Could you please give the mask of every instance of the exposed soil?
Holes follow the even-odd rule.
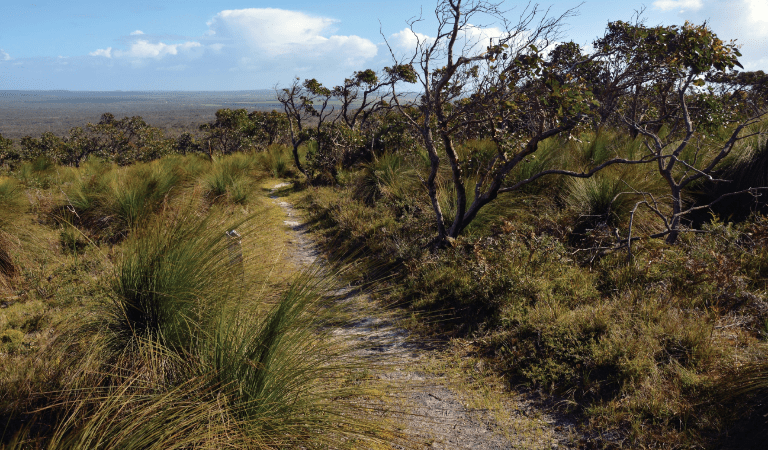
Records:
[[[376,307],[373,299],[368,295],[349,287],[338,291],[343,302],[365,302],[369,307],[363,308],[369,316],[360,317],[343,327],[333,330],[335,334],[357,340],[360,345],[356,355],[371,361],[371,376],[380,381],[385,394],[378,409],[384,420],[393,421],[406,437],[405,442],[393,443],[393,448],[488,449],[560,449],[573,448],[578,440],[573,431],[576,427],[566,418],[544,412],[525,396],[506,391],[501,398],[495,398],[495,408],[472,408],[467,400],[474,396],[448,373],[437,373],[429,369],[430,361],[440,358],[439,351],[421,343],[407,331],[396,326],[391,311]],[[285,223],[292,238],[291,258],[297,265],[306,266],[316,263],[322,256],[301,220],[301,216],[290,203],[280,200],[275,192],[291,185],[281,182],[272,188],[270,196],[286,213]]]

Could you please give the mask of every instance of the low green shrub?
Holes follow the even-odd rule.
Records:
[[[19,349],[20,349],[23,343],[25,335],[22,331],[14,329],[6,329],[0,333],[0,353],[15,353]]]

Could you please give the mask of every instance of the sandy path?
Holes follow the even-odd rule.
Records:
[[[487,411],[468,408],[462,397],[449,387],[447,380],[442,377],[426,374],[422,369],[431,351],[410,339],[408,332],[393,325],[383,310],[380,317],[363,317],[333,332],[357,340],[362,344],[357,355],[370,360],[374,376],[383,382],[388,399],[386,407],[390,420],[394,420],[408,438],[408,445],[393,444],[393,448],[423,448],[491,450],[500,449],[537,449],[570,448],[568,444],[572,437],[566,430],[572,425],[532,409],[531,402],[510,397],[504,404],[505,419],[500,419]],[[312,265],[321,256],[302,222],[299,214],[290,203],[280,200],[276,193],[280,189],[291,185],[281,182],[271,189],[270,197],[284,210],[293,246],[291,257],[300,266]],[[347,293],[340,291],[345,302],[371,302],[366,294],[359,294],[348,288]]]

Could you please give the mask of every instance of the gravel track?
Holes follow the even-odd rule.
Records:
[[[376,317],[362,317],[343,327],[334,330],[334,334],[346,336],[361,343],[356,355],[371,361],[372,375],[382,382],[386,395],[386,404],[379,405],[387,411],[387,420],[394,420],[407,438],[407,443],[393,443],[393,448],[475,449],[480,450],[513,449],[560,449],[571,448],[573,425],[565,418],[552,416],[541,411],[530,401],[512,394],[504,400],[505,418],[499,419],[486,410],[469,408],[463,399],[444,377],[430,375],[421,370],[433,350],[411,340],[408,331],[396,327],[387,312],[382,310]],[[318,249],[301,220],[301,216],[290,203],[280,200],[276,192],[291,185],[281,182],[271,189],[270,196],[284,211],[292,248],[289,256],[298,266],[310,266],[322,258]],[[372,302],[368,295],[346,287],[337,293],[346,302]]]

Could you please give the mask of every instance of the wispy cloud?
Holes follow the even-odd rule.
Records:
[[[130,33],[131,36],[143,35],[146,34],[142,31],[140,30],[136,30]]]
[[[10,55],[2,49],[0,49],[0,60],[5,61],[7,61],[11,59]]]

